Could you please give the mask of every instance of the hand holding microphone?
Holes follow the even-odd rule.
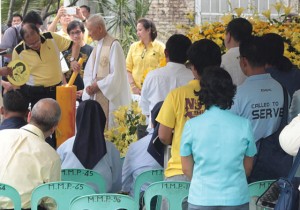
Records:
[[[11,54],[13,50],[10,48],[5,49],[7,50],[0,51],[0,55],[2,55]]]
[[[12,76],[12,72],[13,72],[12,68],[8,67],[4,67],[0,68],[0,76]],[[2,55],[11,54],[12,53],[12,49],[10,48],[5,49],[7,50],[0,51],[0,55]]]

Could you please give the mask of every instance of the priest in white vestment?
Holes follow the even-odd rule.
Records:
[[[105,23],[103,17],[99,15],[94,15],[88,19],[86,26],[92,39],[98,41],[89,58],[86,65],[83,78],[85,87],[82,98],[83,100],[92,99],[97,100],[102,107],[108,120],[107,128],[111,128],[114,124],[114,118],[113,111],[119,108],[119,106],[129,105],[131,101],[131,95],[127,75],[124,52],[119,42],[107,33]]]

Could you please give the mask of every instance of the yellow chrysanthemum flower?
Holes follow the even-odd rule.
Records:
[[[276,2],[273,6],[277,12],[279,14],[283,6],[282,2]]]
[[[114,111],[114,115],[116,120],[119,121],[124,121],[125,120],[125,116],[126,116],[124,112],[119,110],[115,110],[117,111]]]
[[[120,126],[117,128],[117,132],[121,133],[122,134],[126,133],[127,129],[126,126],[122,125],[124,126]]]
[[[268,10],[266,10],[262,12],[263,17],[264,16],[269,20],[271,20],[271,13],[270,9]]]
[[[238,8],[235,8],[234,10],[236,13],[238,18],[239,17],[240,17],[243,12],[245,9],[242,7]]]
[[[292,7],[290,6],[283,6],[284,12],[284,13],[286,16],[290,14],[292,9]]]
[[[130,144],[131,143],[137,141],[137,137],[136,133],[138,124],[139,125],[144,125],[146,117],[142,115],[140,107],[138,106],[138,102],[134,101],[132,101],[132,103],[128,106],[123,106],[119,107],[119,109],[114,112],[114,116],[115,118],[114,120],[116,124],[115,127],[105,131],[105,134],[106,140],[110,141],[115,144],[115,145],[120,152],[121,157],[125,156],[127,151]]]
[[[233,18],[232,14],[229,14],[225,15],[221,17],[221,20],[226,26]]]
[[[185,16],[187,19],[193,22],[195,18],[195,13],[193,12],[188,12]]]

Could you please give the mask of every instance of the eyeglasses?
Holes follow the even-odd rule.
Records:
[[[141,55],[142,60],[145,56],[145,54],[147,50],[145,47]]]
[[[79,35],[83,32],[80,30],[76,30],[78,31],[70,32],[70,36]]]

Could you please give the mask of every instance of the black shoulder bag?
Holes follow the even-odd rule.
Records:
[[[276,210],[298,210],[299,208],[299,190],[298,190],[300,182],[300,178],[295,176],[300,164],[300,150],[298,150],[298,152],[290,172],[289,173],[288,177],[282,178],[279,179],[272,183],[268,189],[263,194],[263,195],[258,198],[257,203],[256,201],[257,206],[263,207],[267,207]]]
[[[284,97],[283,114],[280,125],[276,132],[267,137],[258,140],[259,144],[258,154],[257,154],[255,163],[254,164],[252,172],[249,178],[249,183],[254,182],[262,180],[266,180],[277,179],[281,177],[287,177],[292,165],[293,157],[286,153],[281,147],[279,143],[279,136],[283,128],[287,125],[288,111],[288,97],[287,90],[282,86]]]

